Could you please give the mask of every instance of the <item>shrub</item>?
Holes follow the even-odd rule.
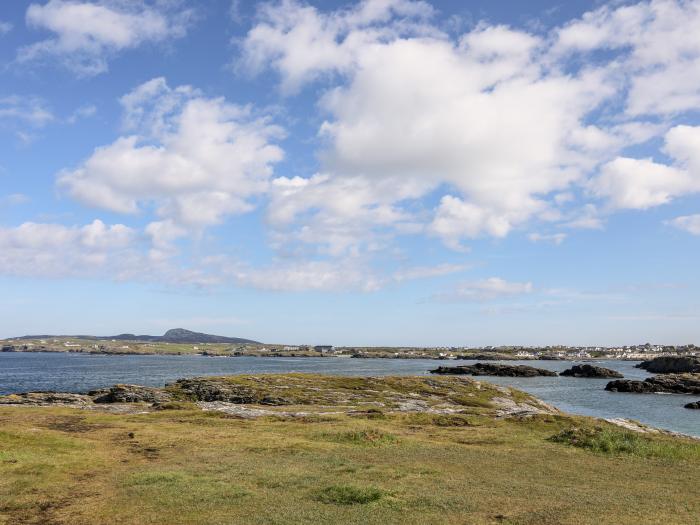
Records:
[[[379,489],[372,487],[358,487],[347,485],[334,485],[325,488],[317,492],[316,499],[321,502],[343,505],[364,504],[379,500],[383,494]]]
[[[398,441],[396,436],[373,429],[358,431],[351,431],[336,433],[323,433],[322,437],[327,440],[339,443],[344,443],[358,445],[378,446],[392,444]]]

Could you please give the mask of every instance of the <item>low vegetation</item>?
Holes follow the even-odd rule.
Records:
[[[674,439],[653,439],[648,436],[633,431],[595,426],[591,428],[582,428],[576,427],[564,430],[551,437],[550,440],[557,443],[562,443],[604,454],[628,454],[646,458],[662,458],[674,460],[700,460],[700,446],[695,443]]]
[[[500,389],[465,378],[432,377],[395,379],[343,378],[290,375],[217,379],[246,389],[257,400],[283,398],[295,404],[242,406],[274,412],[252,417],[201,408],[201,401],[182,399],[154,407],[136,404],[140,413],[117,413],[100,404],[93,408],[0,406],[0,525],[16,525],[291,524],[295,523],[416,524],[589,524],[700,523],[700,443],[692,440],[659,435],[635,434],[601,421],[554,412],[507,415],[499,413],[499,398],[535,403],[527,394]],[[485,402],[476,406],[454,402],[451,396],[473,397]]]

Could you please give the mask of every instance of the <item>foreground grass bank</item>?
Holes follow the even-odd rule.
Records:
[[[545,411],[524,416],[523,411],[503,409],[512,405],[539,407],[528,395],[463,378],[330,378],[294,375],[231,379],[237,396],[244,390],[264,404],[245,405],[249,412],[229,411],[233,404],[206,405],[187,398],[153,406],[132,403],[126,414],[91,409],[11,406],[0,408],[0,524],[76,524],[391,523],[508,523],[513,524],[700,523],[700,445],[693,441],[659,435],[637,434],[603,422]],[[204,405],[217,410],[202,411]]]

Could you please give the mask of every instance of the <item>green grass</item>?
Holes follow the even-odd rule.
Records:
[[[660,458],[673,460],[694,459],[700,459],[700,444],[668,439],[654,439],[636,432],[622,430],[611,428],[594,427],[590,428],[579,428],[575,427],[561,431],[550,438],[552,442],[566,444],[603,454],[628,454],[646,458]]]

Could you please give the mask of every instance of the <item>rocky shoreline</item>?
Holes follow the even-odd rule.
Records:
[[[430,371],[431,374],[445,374],[464,375],[487,376],[516,377],[557,376],[556,372],[524,365],[508,365],[488,363],[477,363],[473,365],[464,365],[448,367],[442,366]]]
[[[328,376],[309,374],[267,374],[255,376],[203,377],[180,379],[162,388],[123,384],[82,393],[32,392],[0,396],[0,406],[35,407],[65,407],[123,413],[142,413],[151,411],[187,408],[221,412],[243,418],[252,418],[265,416],[286,417],[306,417],[312,414],[352,414],[360,412],[409,412],[441,414],[481,413],[495,418],[512,417],[525,417],[538,414],[559,414],[558,410],[534,397],[513,389],[489,384],[462,377],[444,377],[436,378],[409,376],[358,377]]]

